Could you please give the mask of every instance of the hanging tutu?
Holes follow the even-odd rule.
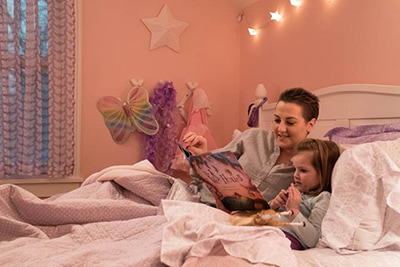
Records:
[[[215,150],[217,146],[208,128],[207,109],[210,108],[208,99],[206,94],[204,90],[200,88],[194,90],[192,97],[192,101],[189,110],[187,122],[187,126],[183,129],[181,134],[180,141],[182,143],[183,137],[189,132],[193,132],[204,137],[207,141],[208,151]],[[188,173],[190,167],[182,152],[177,148],[174,158],[172,162],[171,168],[175,170],[180,170]]]

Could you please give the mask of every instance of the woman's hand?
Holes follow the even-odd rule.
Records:
[[[270,204],[270,208],[275,210],[285,206],[288,199],[288,191],[282,189],[276,197],[272,200]]]
[[[296,188],[295,187],[293,183],[292,183],[288,189],[288,198],[286,203],[285,206],[287,211],[292,210],[293,212],[290,219],[292,220],[296,217],[299,212],[299,208],[301,201],[301,195],[300,191]]]
[[[208,152],[207,141],[203,136],[199,135],[196,134],[192,132],[188,132],[183,138],[183,141],[187,149],[195,155],[197,155]]]

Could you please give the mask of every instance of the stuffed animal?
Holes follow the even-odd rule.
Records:
[[[284,216],[292,215],[293,211],[277,212],[271,209],[267,210],[256,211],[236,212],[232,213],[231,217],[231,221],[232,225],[241,226],[260,226],[264,225],[273,226],[305,226],[305,222],[280,222],[277,220]]]

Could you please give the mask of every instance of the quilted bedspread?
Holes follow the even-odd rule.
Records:
[[[190,200],[190,195],[184,183],[156,171],[149,162],[144,161],[132,166],[116,166],[108,168],[91,176],[83,187],[68,193],[43,200],[39,199],[30,193],[14,185],[0,185],[0,266],[91,266],[100,264],[104,266],[164,266],[160,260],[160,252],[163,227],[167,221],[163,215],[157,215],[158,207],[162,199],[170,198]]]
[[[184,182],[159,172],[146,160],[131,166],[114,166],[89,176],[81,187],[73,191],[43,200],[14,185],[0,185],[0,266],[166,266],[181,266],[189,256],[210,256],[215,245],[222,245],[229,255],[256,262],[278,263],[282,266],[296,266],[295,255],[290,251],[289,242],[278,229],[245,229],[228,225],[229,215],[223,212],[199,203],[192,203],[198,201]]]

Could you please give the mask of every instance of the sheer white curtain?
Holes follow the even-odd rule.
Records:
[[[39,176],[60,177],[72,175],[74,166],[74,96],[75,74],[75,13],[74,0],[0,0],[0,28],[0,63],[1,75],[0,124],[2,128],[0,135],[0,177],[15,176]]]

